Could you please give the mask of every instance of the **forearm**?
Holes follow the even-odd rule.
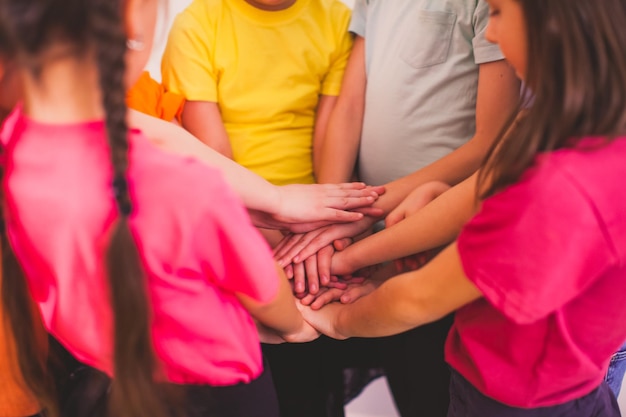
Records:
[[[232,159],[233,155],[232,148],[217,103],[200,101],[188,101],[185,105],[182,115],[182,121],[183,127],[202,142],[226,157]]]
[[[302,316],[296,307],[296,302],[282,268],[276,267],[279,274],[279,288],[276,297],[270,302],[266,304],[261,304],[245,296],[239,295],[239,299],[254,319],[268,328],[273,330],[281,336],[286,336],[298,332],[302,327],[304,322]]]
[[[357,270],[366,266],[397,259],[447,244],[455,239],[464,224],[469,220],[476,210],[475,195],[476,174],[441,195],[416,213],[394,225],[357,242],[345,249],[340,255],[353,270]]]
[[[129,115],[129,121],[132,126],[139,129],[156,145],[162,149],[170,152],[193,157],[221,171],[225,179],[243,201],[244,205],[250,209],[268,213],[275,213],[277,204],[280,200],[278,187],[272,185],[261,177],[257,175],[205,145],[187,131],[170,123],[130,110]]]
[[[341,91],[330,117],[320,151],[321,155],[316,173],[318,183],[337,183],[350,181],[355,167],[360,141],[363,120],[365,101],[365,92],[367,81],[365,69],[365,47],[363,38],[357,35],[344,75]]]
[[[421,325],[432,322],[481,297],[481,293],[466,277],[462,268],[456,245],[452,244],[423,268],[388,279],[375,291],[353,303],[340,308],[333,323],[336,332],[344,337],[379,337],[397,334]]]
[[[352,179],[354,171],[360,144],[360,140],[362,117],[354,117],[359,111],[354,111],[344,104],[338,103],[331,117],[328,130],[321,147],[321,155],[316,178],[319,183],[336,183],[347,182]]]
[[[434,320],[420,304],[419,299],[409,299],[406,295],[406,289],[414,278],[409,274],[398,275],[386,281],[373,292],[340,310],[336,316],[334,326],[337,332],[346,338],[353,337],[383,337],[398,334]]]
[[[444,157],[413,173],[390,183],[386,185],[386,193],[377,201],[376,206],[382,208],[386,214],[396,206],[415,188],[427,182],[435,180],[441,181],[450,185],[454,185],[466,178],[478,169],[490,148],[506,122],[512,115],[518,104],[520,84],[513,71],[506,61],[502,60],[481,64],[479,68],[478,86],[476,100],[476,112],[475,116],[476,128],[474,135],[468,142]]]

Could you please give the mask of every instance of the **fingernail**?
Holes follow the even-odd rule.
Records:
[[[294,257],[292,261],[294,263],[298,263],[300,261],[300,257],[298,255]]]
[[[315,284],[311,284],[310,286],[310,290],[312,293],[316,293],[318,289],[317,285]]]

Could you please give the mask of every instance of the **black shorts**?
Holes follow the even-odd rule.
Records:
[[[269,368],[266,366],[264,372],[256,379],[250,382],[229,386],[187,385],[171,385],[177,394],[176,404],[173,408],[172,416],[183,417],[279,417],[279,407]],[[81,364],[74,371],[66,388],[61,414],[64,417],[113,417],[107,415],[107,405],[111,382],[110,377],[95,369]]]

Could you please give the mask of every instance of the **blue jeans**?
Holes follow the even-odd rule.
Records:
[[[619,395],[626,370],[626,342],[611,358],[609,366],[605,380],[617,398]]]

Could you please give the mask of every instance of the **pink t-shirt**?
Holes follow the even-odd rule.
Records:
[[[235,293],[244,294],[262,303],[270,301],[277,295],[278,278],[270,250],[251,222],[241,203],[224,182],[219,172],[192,159],[175,156],[159,151],[137,130],[130,133],[129,187],[134,207],[130,222],[146,271],[149,295],[153,309],[153,336],[155,347],[169,381],[177,383],[225,385],[251,381],[261,373],[263,368],[258,335],[252,318],[237,300]],[[72,125],[41,124],[26,118],[17,110],[4,126],[1,137],[7,148],[7,225],[13,247],[27,274],[31,291],[39,305],[47,328],[80,360],[107,373],[112,374],[112,319],[103,259],[112,225],[118,216],[111,186],[112,171],[103,123],[99,121]]]
[[[458,311],[447,341],[446,360],[483,394],[508,405],[527,408],[559,404],[587,394],[600,384],[607,369],[610,357],[626,339],[626,194],[623,187],[626,174],[626,137],[602,147],[594,147],[600,140],[587,139],[576,149],[564,149],[540,156],[535,166],[525,173],[520,182],[485,200],[479,213],[466,226],[458,238],[458,248],[466,275],[483,292],[483,298],[466,306]]]

